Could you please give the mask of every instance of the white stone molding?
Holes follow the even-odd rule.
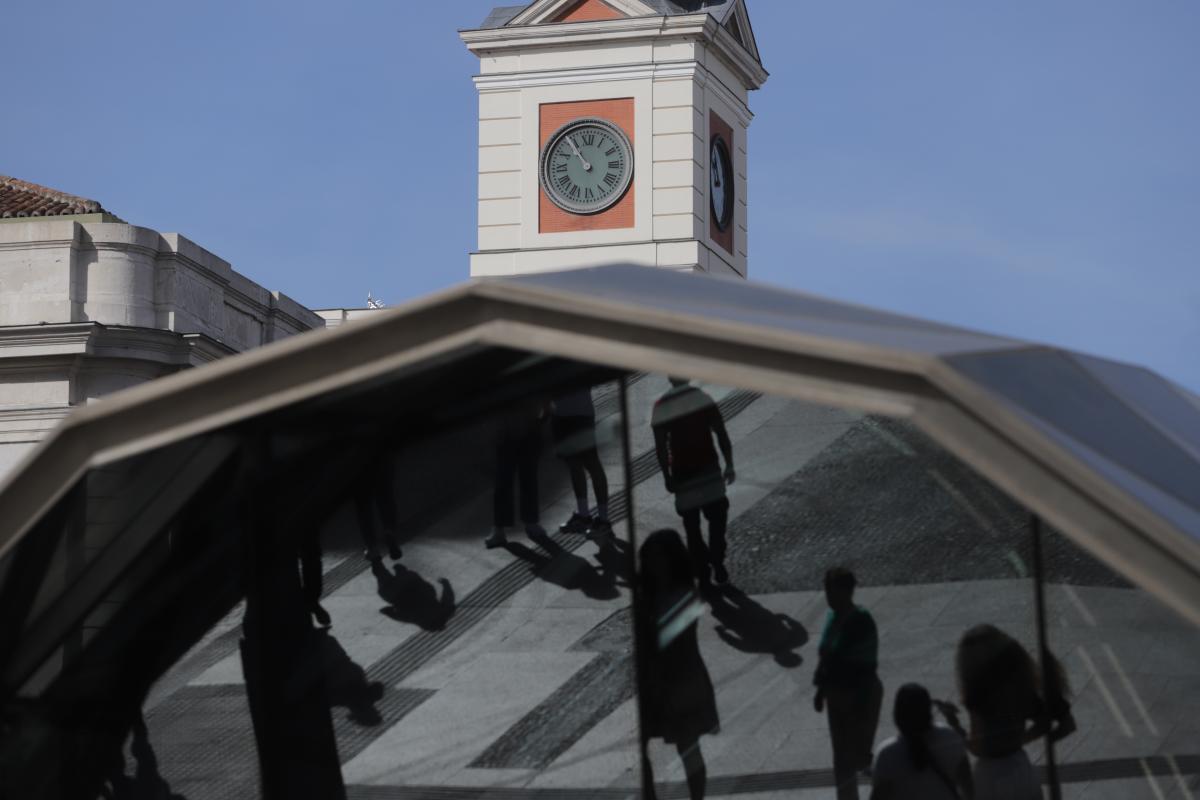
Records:
[[[507,26],[516,26],[537,25],[546,23],[565,11],[579,0],[541,0],[532,4],[509,22]],[[636,17],[658,14],[653,8],[637,0],[602,0],[614,9],[631,17]]]
[[[717,51],[748,89],[759,89],[769,76],[759,62],[727,31],[708,13],[697,13],[688,15],[632,18],[616,20],[558,24],[551,26],[510,27],[461,31],[460,36],[469,49],[481,58],[485,74],[492,72],[522,72],[517,64],[510,70],[489,68],[485,60],[490,55],[515,50],[548,49],[578,50],[582,48],[641,40],[703,40],[716,46]]]

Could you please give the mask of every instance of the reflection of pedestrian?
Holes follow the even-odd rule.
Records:
[[[300,535],[299,546],[299,554],[302,590],[309,611],[319,626],[327,629],[332,624],[330,615],[319,603],[323,590],[322,554],[319,532],[317,528],[310,526]]]
[[[493,518],[494,524],[493,533],[484,541],[488,548],[503,547],[507,542],[507,529],[513,526],[515,519],[513,499],[514,483],[519,484],[520,514],[527,533],[532,537],[543,536],[545,532],[539,524],[538,467],[540,452],[540,426],[544,415],[541,403],[535,398],[523,398],[500,413],[497,425]]]
[[[1075,731],[1075,723],[1067,698],[1068,686],[1061,665],[1049,653],[1051,686],[1043,686],[1034,660],[1020,643],[996,627],[984,624],[967,630],[959,644],[956,657],[956,668],[962,700],[970,715],[970,732],[967,736],[968,747],[977,758],[974,773],[976,800],[1041,800],[1041,790],[1036,774],[1023,747],[1047,735],[1054,742]],[[948,721],[962,732],[962,726],[951,716]]]
[[[644,739],[659,738],[676,747],[685,768],[690,797],[697,800],[704,797],[707,772],[699,742],[700,735],[718,732],[719,720],[713,685],[698,648],[696,621],[704,609],[697,597],[688,566],[687,551],[679,534],[672,530],[658,530],[640,548],[640,573],[641,607],[653,617],[639,624],[645,663],[640,693]]]
[[[702,591],[708,589],[710,564],[715,582],[724,583],[729,579],[725,564],[727,519],[729,504],[724,487],[735,480],[731,442],[719,410],[709,395],[680,378],[671,377],[672,387],[655,403],[651,421],[654,432],[657,457],[669,492],[675,494],[675,505],[684,525],[693,572]],[[706,547],[701,528],[700,515],[709,521],[709,540]],[[726,467],[723,473],[712,441],[715,434]]]
[[[906,684],[897,691],[894,707],[894,720],[900,735],[883,743],[874,763],[871,800],[907,800],[914,797],[923,800],[956,800],[973,797],[970,766],[963,737],[949,728],[933,725],[932,702],[927,689],[917,684]]]
[[[577,506],[570,519],[560,527],[560,532],[587,534],[605,539],[612,532],[608,517],[608,484],[598,452],[595,431],[596,419],[590,388],[585,387],[554,399],[552,406],[551,424],[556,453],[567,465]],[[590,475],[597,502],[597,510],[594,520],[589,509],[587,480]]]
[[[360,533],[364,544],[364,558],[373,562],[380,559],[378,548],[377,523],[382,521],[382,533],[390,558],[395,561],[401,558],[402,552],[396,540],[397,526],[397,514],[395,494],[395,462],[391,454],[386,453],[372,460],[356,487],[355,500]]]
[[[814,677],[817,690],[813,706],[819,713],[827,706],[838,800],[858,800],[857,772],[868,768],[872,761],[872,750],[882,702],[883,689],[877,674],[878,636],[874,620],[867,611],[852,602],[856,581],[852,572],[843,568],[833,568],[826,573],[824,583],[829,610],[819,644],[819,661]]]

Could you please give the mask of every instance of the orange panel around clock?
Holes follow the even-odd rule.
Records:
[[[635,224],[634,196],[638,165],[635,158],[634,167],[634,178],[624,196],[615,204],[604,211],[594,214],[579,215],[564,211],[551,201],[539,184],[539,233],[572,232],[632,228]],[[634,145],[634,102],[633,97],[605,100],[541,104],[540,111],[539,155],[551,136],[563,125],[578,118],[593,117],[604,119],[618,126]]]
[[[600,0],[581,0],[570,7],[551,21],[556,22],[571,22],[601,20],[619,19],[625,16]]]

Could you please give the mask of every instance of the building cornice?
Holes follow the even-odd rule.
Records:
[[[63,359],[73,359],[83,356],[97,359],[135,361],[181,366],[193,366],[233,354],[235,350],[205,334],[182,334],[160,329],[125,326],[108,326],[93,322],[0,327],[0,371],[28,370],[40,367],[61,366]]]
[[[460,36],[469,49],[478,56],[491,53],[539,48],[578,48],[582,46],[666,38],[706,41],[741,78],[749,89],[758,89],[768,79],[768,73],[737,40],[706,12],[688,15],[627,18],[617,20],[518,26],[460,31]],[[504,75],[515,77],[523,72],[479,76],[485,79]]]
[[[159,250],[157,259],[164,265],[176,262],[181,266],[200,275],[224,288],[228,287],[230,283],[230,276],[216,271],[210,267],[193,258],[176,250]]]
[[[641,80],[694,79],[700,86],[711,86],[736,112],[742,125],[749,126],[754,115],[744,102],[712,72],[698,61],[692,60],[653,62],[623,65],[500,73],[474,76],[474,81],[479,92],[511,91],[525,88]]]

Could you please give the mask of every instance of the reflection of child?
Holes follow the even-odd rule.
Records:
[[[962,736],[949,728],[934,724],[932,710],[935,702],[943,714],[953,714],[953,706],[931,700],[928,692],[922,685],[911,683],[900,687],[896,694],[894,708],[894,719],[899,735],[884,742],[874,763],[871,800],[902,800],[906,798],[921,798],[925,800],[957,800],[974,796],[967,750]]]
[[[718,732],[719,720],[713,685],[698,648],[696,621],[703,609],[697,597],[688,564],[687,551],[679,534],[673,530],[659,530],[651,535],[640,549],[640,582],[642,606],[653,617],[639,624],[644,662],[640,693],[644,739],[658,738],[675,745],[685,768],[691,799],[699,800],[705,796],[706,767],[699,743],[700,735]]]
[[[857,771],[868,768],[873,760],[872,750],[882,703],[883,688],[877,674],[878,650],[877,627],[868,611],[852,603],[856,580],[851,571],[835,567],[825,574],[825,592],[830,609],[819,644],[819,661],[814,677],[817,692],[813,702],[816,711],[821,712],[827,706],[838,800],[858,800]]]

